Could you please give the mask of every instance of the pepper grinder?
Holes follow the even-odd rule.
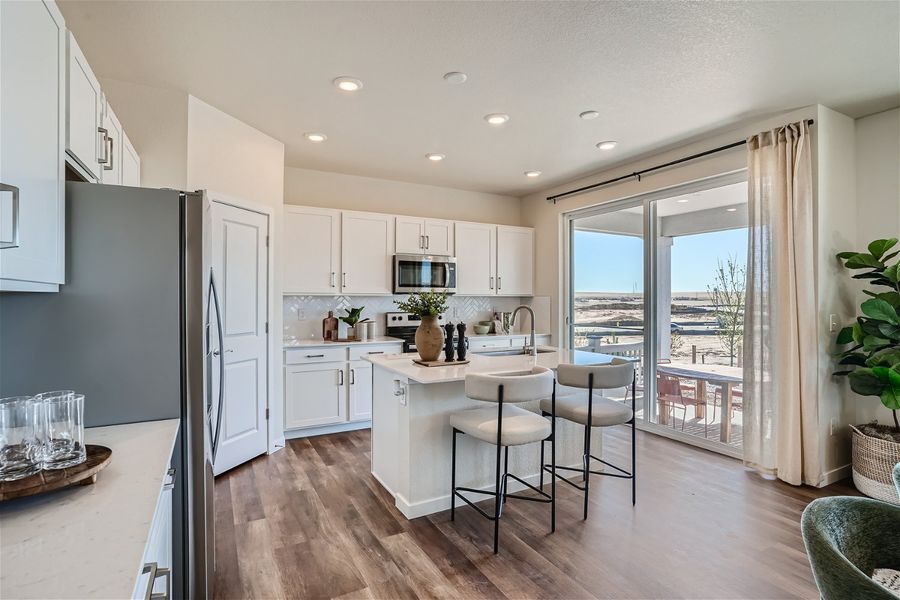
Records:
[[[445,340],[444,349],[446,362],[454,362],[454,346],[453,342],[454,334],[454,325],[451,321],[444,325],[445,333]]]
[[[457,356],[459,361],[464,361],[467,353],[465,332],[466,328],[466,324],[462,322],[456,326],[458,334],[457,345]]]

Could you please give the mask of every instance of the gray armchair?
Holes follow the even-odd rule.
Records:
[[[857,497],[830,497],[815,500],[809,504],[802,515],[801,528],[808,556],[816,583],[824,600],[835,600],[852,598],[862,600],[898,600],[895,596],[870,578],[873,571],[880,568],[900,570],[900,507],[873,499]],[[894,481],[900,491],[900,463],[893,470]]]

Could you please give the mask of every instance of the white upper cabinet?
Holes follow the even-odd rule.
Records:
[[[122,185],[136,187],[140,187],[140,175],[141,165],[140,158],[130,141],[127,135],[123,130],[122,139],[122,158],[121,162],[122,166]]]
[[[336,294],[340,292],[341,252],[341,211],[308,207],[286,206],[284,214],[284,254],[283,289],[285,294]]]
[[[479,223],[457,222],[455,226],[455,247],[457,262],[457,295],[483,296],[496,294],[496,225]]]
[[[101,179],[104,184],[122,185],[123,181],[123,145],[124,131],[111,106],[104,101],[103,122],[103,127],[106,131],[106,138],[104,142],[106,146],[105,156],[109,159],[102,166],[102,172]]]
[[[64,154],[66,35],[64,20],[54,2],[0,2],[0,123],[0,184],[0,290],[55,291],[64,280],[65,203]]]
[[[395,219],[392,215],[343,211],[342,216],[341,245],[341,290],[344,294],[367,295],[384,295],[392,293],[392,266],[395,243]]]
[[[497,295],[516,296],[533,296],[534,262],[534,230],[530,228],[505,226],[497,226],[496,270],[497,280]]]
[[[401,254],[425,254],[447,256],[452,256],[454,252],[454,223],[451,221],[402,216],[397,216],[396,221],[396,253]]]
[[[68,54],[66,84],[67,110],[66,125],[66,150],[78,169],[89,181],[98,182],[102,179],[102,167],[108,163],[109,142],[102,121],[103,96],[98,82],[72,34],[68,32],[67,38]]]

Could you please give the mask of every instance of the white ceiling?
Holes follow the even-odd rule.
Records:
[[[60,1],[65,18],[98,76],[186,91],[285,143],[287,165],[521,196],[746,118],[820,102],[855,117],[900,105],[900,2],[184,2]],[[361,78],[366,86],[356,94],[339,93],[330,83],[339,74]],[[495,129],[481,119],[491,111],[509,113],[510,123]],[[451,69],[468,73],[468,83],[453,87],[441,79]],[[593,144],[610,138],[620,141],[617,149],[601,153]],[[309,130],[327,134],[328,141],[314,145],[302,137]],[[600,111],[600,119],[583,122],[577,115],[588,108]],[[443,163],[432,163],[423,157],[430,151],[448,155]],[[523,170],[542,170],[541,178],[525,179]]]

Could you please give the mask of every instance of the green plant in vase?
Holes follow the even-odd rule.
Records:
[[[350,308],[344,309],[348,314],[340,317],[340,320],[344,322],[348,325],[348,331],[347,335],[348,339],[356,339],[356,326],[359,322],[365,306],[357,308]]]
[[[412,294],[405,300],[394,301],[399,310],[416,315],[421,319],[415,335],[416,348],[423,361],[437,361],[443,347],[444,333],[438,322],[438,316],[448,309],[448,294],[437,292],[417,292]]]

